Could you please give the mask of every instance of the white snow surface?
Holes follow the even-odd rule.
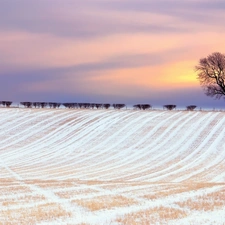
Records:
[[[143,224],[212,224],[221,225],[225,224],[225,116],[225,112],[183,111],[165,111],[155,110],[149,111],[127,110],[30,109],[0,108],[0,224],[36,224],[40,225],[59,224],[70,224],[117,225],[126,224],[130,225]]]

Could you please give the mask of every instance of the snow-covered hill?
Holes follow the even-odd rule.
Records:
[[[225,218],[225,116],[225,112],[149,111],[127,110],[98,110],[38,109],[10,109],[0,108],[0,221],[6,222],[12,221],[12,224],[140,224],[190,224],[199,220],[198,224],[225,224]]]

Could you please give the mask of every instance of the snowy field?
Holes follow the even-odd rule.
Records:
[[[88,110],[50,109],[10,109],[0,108],[0,225],[51,225],[147,225],[151,224],[188,225],[206,224],[225,225],[225,112],[152,111],[122,110]]]

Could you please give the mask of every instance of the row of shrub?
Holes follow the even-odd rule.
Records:
[[[92,103],[65,103],[47,102],[20,102],[20,104],[24,106],[26,108],[33,108],[31,107],[39,108],[43,108],[47,107],[54,108],[58,108],[62,105],[66,108],[72,109],[73,108],[88,109],[92,108],[93,110],[94,108],[99,109],[101,108],[108,109],[111,107],[111,104],[105,103],[106,104]],[[120,109],[125,107],[127,105],[123,104],[112,104],[112,107],[116,109]]]
[[[76,108],[83,109],[108,109],[111,107],[113,107],[115,109],[121,109],[126,107],[126,105],[124,104],[112,104],[112,105],[108,103],[103,104],[97,103],[66,103],[48,102],[20,102],[20,105],[24,106],[26,108],[33,108],[31,107],[40,108],[47,108],[45,107],[54,108],[58,108],[62,105],[66,108],[72,109]],[[135,108],[133,109],[144,110],[152,109],[152,106],[149,104],[137,104],[132,106]],[[176,109],[176,105],[170,104],[169,105],[165,105],[164,104],[163,109],[172,110]],[[12,103],[11,101],[0,101],[0,105],[7,107],[10,107]],[[192,111],[198,106],[192,105],[190,105],[186,107],[186,110],[191,111]]]
[[[8,107],[10,107],[12,103],[11,101],[0,101],[0,105]]]
[[[33,108],[31,107],[39,108],[43,108],[47,107],[54,108],[59,108],[61,105],[61,103],[49,102],[20,102],[20,104],[27,108]]]
[[[165,105],[164,104],[163,109],[171,110],[176,109],[176,105],[171,105],[173,104],[169,105]],[[194,105],[188,105],[190,106],[186,106],[186,110],[191,111],[192,111],[198,106]]]

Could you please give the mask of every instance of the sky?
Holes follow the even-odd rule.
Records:
[[[181,107],[188,105],[196,105],[203,108],[224,108],[225,100],[216,100],[206,96],[197,79],[195,68],[200,58],[205,57],[214,52],[225,53],[225,0],[219,0],[91,0],[0,0],[0,95],[2,100],[12,100],[13,102],[26,101],[88,102],[113,103],[124,103],[130,105],[140,103],[148,103],[154,106],[161,106],[167,104],[175,104]]]

